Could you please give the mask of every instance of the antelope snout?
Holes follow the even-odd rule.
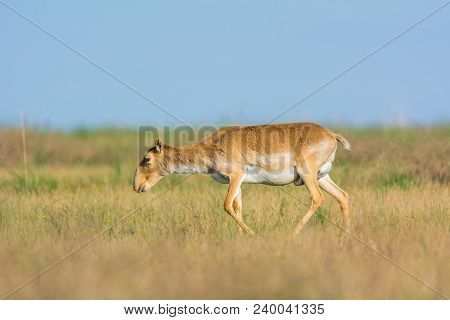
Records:
[[[140,193],[144,191],[145,190],[146,182],[147,181],[139,181],[139,179],[136,179],[136,176],[133,182],[133,188],[135,192]]]
[[[139,193],[143,192],[144,186],[134,185],[134,191],[138,193]]]
[[[147,181],[145,181],[141,183],[135,182],[133,184],[133,188],[135,192],[140,193],[144,192],[148,190],[147,185],[148,185]]]

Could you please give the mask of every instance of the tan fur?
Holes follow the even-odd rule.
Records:
[[[277,185],[292,183],[299,185],[305,184],[312,198],[311,207],[304,217],[295,228],[295,233],[299,232],[323,201],[323,196],[320,188],[332,195],[340,204],[346,227],[349,227],[347,194],[335,184],[328,175],[336,150],[338,140],[347,150],[351,148],[350,144],[344,137],[318,125],[311,123],[291,123],[268,125],[226,127],[218,131],[196,145],[180,148],[164,145],[158,140],[153,148],[151,148],[136,169],[134,188],[136,192],[147,191],[164,176],[171,173],[181,173],[210,174],[215,179],[220,182],[229,184],[229,189],[224,203],[224,209],[236,222],[240,229],[249,234],[253,233],[249,227],[243,222],[241,213],[242,207],[241,202],[240,187],[243,182]]]

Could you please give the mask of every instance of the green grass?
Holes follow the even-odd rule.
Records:
[[[4,186],[11,186],[18,193],[34,193],[38,194],[44,192],[53,192],[57,190],[58,186],[58,180],[52,177],[37,176],[32,172],[25,173],[21,174],[22,173],[12,172],[10,180],[3,183]]]
[[[405,172],[394,171],[390,171],[378,176],[376,183],[376,187],[380,189],[385,189],[396,188],[407,191],[414,187],[417,187],[420,182],[411,173]]]

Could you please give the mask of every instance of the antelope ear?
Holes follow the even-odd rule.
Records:
[[[163,147],[163,145],[160,139],[157,139],[155,143],[155,147],[157,152],[160,153],[162,151]]]

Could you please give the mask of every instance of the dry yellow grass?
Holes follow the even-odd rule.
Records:
[[[192,176],[169,190],[182,176],[167,177],[146,195],[137,195],[132,191],[131,180],[137,155],[135,136],[132,132],[104,132],[69,134],[51,133],[29,133],[30,174],[25,184],[21,164],[20,135],[15,131],[2,131],[0,137],[0,294],[3,295],[100,231],[116,222],[130,211],[164,192],[102,237],[16,294],[12,298],[35,299],[260,299],[432,299],[441,297],[398,269],[350,237],[344,235],[327,220],[341,222],[339,207],[329,196],[319,212],[297,238],[289,240],[289,235],[295,223],[305,212],[310,201],[306,189],[293,186],[277,187],[245,185],[243,189],[244,219],[258,235],[252,238],[235,236],[235,225],[222,209],[226,188],[207,177]],[[445,295],[450,296],[450,223],[448,194],[450,146],[450,126],[425,129],[392,129],[340,130],[353,144],[354,152],[349,154],[339,150],[332,176],[350,195],[352,226],[354,234],[388,256]]]

